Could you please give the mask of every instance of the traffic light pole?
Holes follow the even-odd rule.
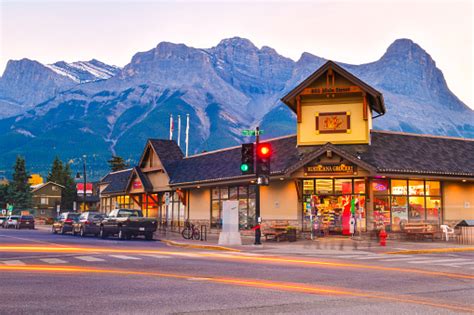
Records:
[[[256,220],[255,225],[256,223],[255,234],[255,245],[261,245],[261,241],[260,214],[260,193],[259,172],[259,165],[258,167],[259,160],[257,156],[256,156],[255,160],[256,188]],[[254,147],[258,148],[259,146],[259,128],[257,125],[256,130],[256,146]]]

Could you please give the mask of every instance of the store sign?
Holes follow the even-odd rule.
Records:
[[[77,183],[76,186],[77,194],[79,195],[83,195],[84,193],[84,183]],[[86,183],[86,194],[92,194],[93,186],[93,184],[91,183]]]
[[[350,133],[350,112],[332,112],[330,113],[316,113],[315,118],[315,125],[316,123],[315,129],[317,133]]]
[[[352,165],[341,164],[333,165],[326,165],[318,164],[316,165],[306,166],[305,169],[305,173],[308,175],[334,174],[353,174],[356,170],[356,166]]]
[[[140,180],[136,179],[138,180],[134,180],[132,184],[133,189],[140,189],[142,188],[142,184]]]

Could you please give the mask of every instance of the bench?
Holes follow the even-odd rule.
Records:
[[[407,223],[401,226],[402,230],[408,238],[412,238],[415,240],[419,238],[422,239],[426,236],[430,237],[433,242],[435,237],[438,233],[439,233],[437,229],[431,224],[420,222],[418,223]]]
[[[284,222],[280,223],[276,223],[269,227],[264,229],[263,234],[265,238],[266,241],[268,241],[270,236],[270,240],[274,240],[278,242],[283,239],[286,239],[287,231],[288,226],[289,226],[288,222]]]

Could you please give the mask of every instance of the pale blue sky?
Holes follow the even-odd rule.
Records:
[[[427,50],[444,73],[450,89],[473,109],[473,6],[471,0],[453,1],[431,1],[425,0],[395,1],[315,1],[294,2],[286,1],[242,1],[238,2],[222,1],[217,2],[181,1],[72,1],[68,0],[48,1],[39,0],[19,1],[1,0],[0,29],[0,73],[2,73],[8,60],[26,57],[46,64],[61,60],[71,61],[95,59],[120,66],[127,64],[136,52],[149,50],[162,41],[184,43],[190,46],[204,48],[215,46],[221,39],[236,36],[248,38],[259,47],[265,45],[275,48],[280,54],[297,60],[304,51],[326,58],[347,63],[359,64],[377,60],[396,38],[410,38]]]

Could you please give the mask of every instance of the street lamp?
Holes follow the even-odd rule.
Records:
[[[86,167],[86,155],[83,155],[83,184],[84,182],[83,191],[83,211],[87,210],[86,209],[86,186],[87,182]],[[80,179],[81,177],[81,173],[79,172],[77,172],[76,177],[76,179]]]

